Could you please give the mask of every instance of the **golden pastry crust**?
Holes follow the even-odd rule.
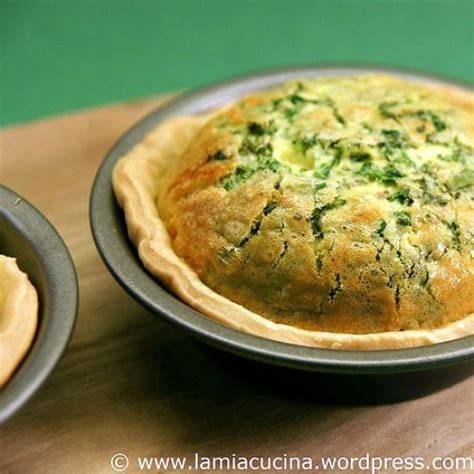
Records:
[[[21,362],[30,347],[36,331],[38,314],[38,300],[36,290],[30,282],[27,275],[19,269],[14,258],[0,255],[0,383],[0,387],[5,385]]]
[[[452,89],[427,89],[383,75],[329,80],[296,81],[269,92],[256,94],[209,117],[186,117],[164,124],[118,163],[114,173],[114,187],[119,203],[124,207],[129,232],[146,267],[193,307],[227,325],[269,338],[313,346],[353,349],[373,349],[417,346],[460,337],[473,332],[474,295],[472,177],[472,95]]]

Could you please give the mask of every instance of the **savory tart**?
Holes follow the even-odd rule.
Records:
[[[206,116],[179,117],[162,124],[117,163],[112,179],[116,196],[125,213],[129,233],[146,268],[188,304],[208,316],[234,328],[268,338],[305,345],[343,349],[384,349],[424,345],[458,338],[474,332],[474,94],[456,88],[418,84],[383,75],[296,80],[244,98]]]
[[[31,345],[37,327],[38,311],[38,297],[35,289],[29,280],[27,275],[20,270],[15,259],[0,255],[0,375],[0,387],[4,385],[10,378],[23,359]]]

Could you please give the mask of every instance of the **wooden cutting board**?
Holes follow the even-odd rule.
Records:
[[[88,198],[95,173],[105,153],[125,130],[163,100],[154,100],[105,107],[9,128],[0,132],[1,181],[37,206],[54,224],[69,247],[78,271],[81,298],[76,330],[63,360],[36,396],[1,428],[0,473],[111,473],[110,460],[114,453],[125,453],[130,459],[129,472],[137,472],[136,456],[192,455],[195,451],[208,456],[238,455],[361,456],[368,452],[374,456],[474,456],[474,381],[472,377],[447,389],[420,399],[395,404],[354,406],[325,403],[287,391],[281,393],[271,384],[260,383],[220,361],[220,353],[210,353],[180,332],[149,315],[122,290],[104,267],[93,244],[88,221]]]

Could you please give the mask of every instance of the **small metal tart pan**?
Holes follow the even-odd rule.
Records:
[[[224,326],[195,311],[166,290],[142,265],[132,244],[128,239],[123,213],[115,199],[111,182],[112,171],[117,161],[161,122],[174,116],[203,113],[259,89],[267,88],[293,78],[351,75],[364,73],[383,72],[418,82],[439,84],[469,89],[469,85],[413,72],[370,67],[327,67],[310,66],[269,71],[245,76],[222,82],[184,94],[152,112],[122,136],[105,158],[97,173],[92,190],[90,204],[90,221],[96,245],[108,269],[128,293],[152,313],[172,323],[196,338],[218,348],[239,356],[274,365],[320,372],[363,376],[428,371],[456,364],[463,377],[473,372],[474,350],[474,335],[453,341],[419,348],[396,350],[370,351],[344,351],[304,347],[270,340],[244,333]],[[439,374],[441,381],[453,378]],[[454,373],[450,366],[450,376]]]
[[[35,208],[25,200],[4,186],[0,186],[0,254],[16,258],[19,268],[26,273],[37,291],[39,300],[39,316],[37,330],[31,347],[12,377],[5,385],[0,396],[0,422],[3,422],[17,411],[39,388],[53,370],[63,353],[74,329],[78,303],[78,289],[76,273],[71,257],[63,241],[51,223]]]

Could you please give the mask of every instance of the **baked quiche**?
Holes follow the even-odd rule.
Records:
[[[0,387],[5,385],[20,364],[31,345],[37,327],[38,311],[38,297],[35,289],[29,280],[27,275],[20,270],[14,258],[0,255]]]
[[[162,124],[117,163],[112,179],[117,199],[124,210],[128,231],[146,268],[189,305],[210,317],[245,332],[290,343],[338,349],[385,349],[425,345],[474,334],[474,94],[454,87],[423,85],[384,75],[358,76],[293,80],[269,90],[257,92],[207,115],[174,118]]]

